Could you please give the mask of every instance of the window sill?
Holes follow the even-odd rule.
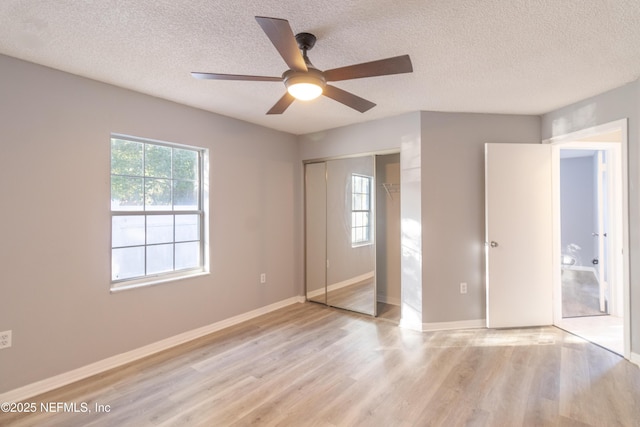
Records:
[[[372,246],[374,243],[370,241],[368,242],[359,243],[355,244],[352,244],[352,248],[356,248],[368,246]]]
[[[123,291],[158,285],[197,277],[210,275],[210,273],[206,271],[197,271],[193,272],[185,273],[175,275],[152,278],[145,278],[129,282],[111,283],[110,293],[117,293]]]

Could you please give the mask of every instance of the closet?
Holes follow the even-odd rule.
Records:
[[[374,316],[378,310],[378,302],[400,305],[400,215],[399,154],[373,155],[305,162],[305,280],[307,300]]]

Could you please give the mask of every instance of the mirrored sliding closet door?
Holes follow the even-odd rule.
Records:
[[[375,156],[364,156],[360,157],[330,160],[305,165],[306,291],[308,300],[323,303],[332,306],[375,316],[376,312],[376,281],[375,266],[376,262],[375,239]]]

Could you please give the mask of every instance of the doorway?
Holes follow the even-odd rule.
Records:
[[[377,296],[377,317],[398,323],[400,322],[401,306],[401,225],[400,205],[401,201],[400,182],[400,153],[376,155],[376,258]]]
[[[554,325],[628,358],[629,354],[628,297],[628,264],[626,260],[628,236],[626,210],[626,121],[619,121],[550,140],[553,145],[554,179],[554,262]]]

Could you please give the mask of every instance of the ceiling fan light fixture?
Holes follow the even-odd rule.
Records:
[[[285,85],[289,93],[295,98],[299,100],[306,101],[312,100],[320,96],[323,92],[326,82],[321,72],[310,67],[307,72],[287,71],[283,76]]]
[[[287,90],[292,96],[298,100],[307,101],[315,99],[321,95],[323,91],[323,88],[314,83],[308,83],[302,82],[300,83],[295,83],[288,86]]]

